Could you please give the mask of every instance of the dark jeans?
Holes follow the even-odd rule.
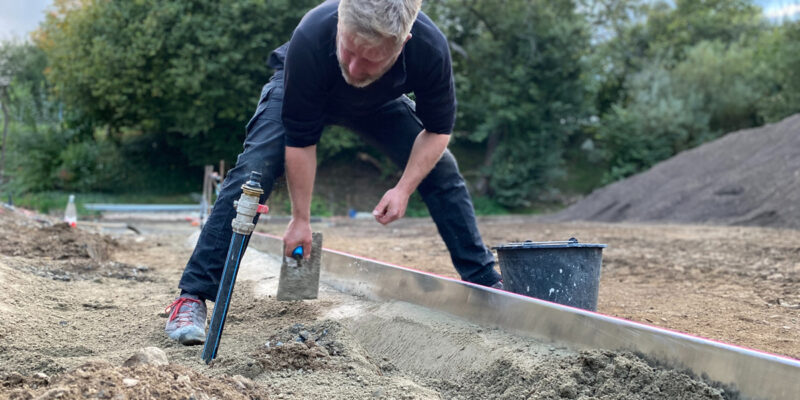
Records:
[[[232,233],[231,222],[236,213],[232,203],[241,195],[241,186],[248,179],[250,171],[259,171],[262,175],[262,186],[265,192],[261,199],[262,204],[273,190],[274,181],[284,173],[284,128],[281,121],[283,90],[282,72],[280,70],[263,88],[256,112],[245,128],[247,133],[243,151],[238,157],[236,166],[227,173],[216,202],[178,285],[184,291],[211,300],[215,299]],[[463,280],[483,285],[492,285],[501,278],[494,268],[494,257],[483,243],[476,225],[473,206],[464,181],[459,172],[456,162],[450,151],[446,151],[435,167],[421,183],[418,189],[450,253],[453,264]],[[328,122],[351,129],[388,156],[401,168],[405,168],[415,139],[423,128],[415,113],[414,103],[404,96],[384,105],[374,112],[367,115],[331,116]]]

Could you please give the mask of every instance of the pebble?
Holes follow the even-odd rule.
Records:
[[[166,365],[169,363],[168,358],[165,352],[159,348],[155,347],[148,347],[140,350],[123,363],[123,367],[134,367],[142,365],[151,365],[155,366]]]
[[[237,384],[241,390],[250,389],[254,387],[255,385],[253,381],[241,375],[234,375],[232,378]]]
[[[127,387],[131,387],[136,386],[139,382],[139,380],[131,378],[124,378],[123,380],[123,384]]]
[[[176,382],[186,385],[188,385],[192,382],[191,381],[189,377],[185,375],[180,375],[176,380]]]

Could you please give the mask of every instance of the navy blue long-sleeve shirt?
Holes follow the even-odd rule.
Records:
[[[305,147],[317,144],[323,131],[325,115],[348,116],[367,115],[385,103],[411,92],[415,94],[417,115],[427,131],[442,134],[451,134],[455,122],[456,102],[451,60],[447,41],[443,34],[427,16],[420,12],[411,29],[412,37],[405,45],[395,64],[379,80],[364,88],[356,88],[346,83],[342,76],[336,53],[336,42],[338,1],[327,1],[307,13],[295,30],[289,42],[272,52],[268,66],[284,71],[284,93],[282,118],[286,131],[286,145],[292,147]]]

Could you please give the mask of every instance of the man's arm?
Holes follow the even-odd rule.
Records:
[[[285,256],[290,257],[293,250],[298,246],[303,246],[304,259],[310,257],[312,238],[310,223],[310,207],[316,171],[316,145],[305,147],[291,147],[287,146],[285,150],[287,183],[289,190],[292,207],[292,218],[284,234]]]
[[[403,217],[405,213],[409,197],[416,189],[421,182],[430,172],[441,157],[449,143],[450,135],[434,133],[422,130],[415,139],[410,156],[402,176],[395,187],[387,191],[372,213],[378,222],[384,225]]]

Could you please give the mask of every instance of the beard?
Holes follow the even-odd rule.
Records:
[[[379,79],[387,71],[383,71],[380,75],[374,76],[369,76],[360,80],[353,79],[347,71],[346,67],[340,63],[340,69],[345,82],[354,87],[358,88],[362,88],[366,87],[370,85]]]
[[[339,62],[340,70],[343,78],[347,84],[357,88],[365,88],[381,78],[393,66],[397,59],[397,57],[390,63],[380,71],[378,73],[359,79],[355,79],[349,74],[347,66],[342,63],[339,54],[338,44],[336,50],[337,59]]]

